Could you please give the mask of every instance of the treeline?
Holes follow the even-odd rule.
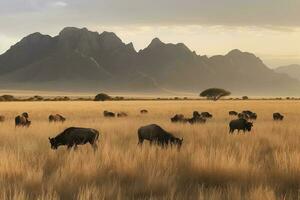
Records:
[[[178,97],[168,97],[146,98],[140,98],[126,97],[118,96],[112,97],[106,94],[102,93],[101,93],[93,97],[71,97],[65,96],[45,97],[37,95],[30,97],[18,97],[11,95],[4,95],[0,96],[0,102],[12,102],[21,101],[19,102],[28,101],[33,101],[31,102],[38,101],[155,101],[153,100],[162,101],[175,100],[179,101],[190,100],[208,100],[205,98],[200,98]],[[231,98],[220,99],[221,101],[236,100],[300,100],[300,98],[294,97],[285,97],[263,98],[250,98],[247,96],[242,96],[244,97],[237,98],[229,97]]]

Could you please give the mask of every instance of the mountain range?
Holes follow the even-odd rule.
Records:
[[[144,49],[137,52],[132,43],[126,44],[115,34],[111,32],[96,33],[83,28],[66,27],[57,36],[53,37],[39,33],[34,33],[24,38],[0,56],[0,89],[21,89],[95,91],[158,92],[168,93],[185,92],[198,93],[202,90],[211,87],[221,87],[238,94],[273,95],[293,95],[300,94],[300,82],[286,74],[279,73],[267,67],[260,58],[251,53],[234,50],[225,55],[218,55],[210,57],[197,54],[182,43],[175,44],[165,43],[156,38]]]

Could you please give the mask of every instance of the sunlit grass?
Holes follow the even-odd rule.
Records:
[[[6,122],[0,125],[0,199],[231,199],[297,199],[300,187],[300,126],[298,122],[300,118],[300,101],[222,101],[218,102],[204,101],[121,101],[119,102],[40,102],[0,103],[0,114],[6,116]],[[77,151],[67,151],[65,147],[60,148],[56,151],[51,150],[48,142],[48,138],[56,135],[69,126],[92,127],[101,132],[98,150],[95,154],[90,145],[80,146]],[[154,146],[150,147],[146,141],[142,148],[137,146],[137,129],[141,126],[152,123],[157,123],[167,130],[184,139],[184,143],[179,153],[176,149],[162,149]],[[228,110],[235,110],[239,111],[247,109],[257,112],[259,118],[254,124],[253,133],[234,135],[228,135],[228,122],[232,119],[228,115]],[[211,112],[215,117],[203,125],[171,124],[170,117],[177,113],[181,113],[190,116],[194,110]],[[24,111],[28,112],[32,121],[32,126],[28,128],[14,128],[14,117]],[[105,119],[102,115],[104,110],[116,112],[125,111],[130,116],[126,118]],[[66,123],[48,124],[48,114],[60,113],[67,118]],[[283,122],[272,122],[272,112],[282,112],[286,117]],[[148,115],[142,115],[138,112],[142,109],[150,110]]]

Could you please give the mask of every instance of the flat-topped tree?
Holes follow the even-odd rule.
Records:
[[[216,101],[222,97],[226,96],[230,96],[228,95],[232,94],[228,91],[224,89],[218,88],[210,88],[208,89],[207,89],[201,92],[200,95],[202,97],[206,97],[208,99]]]
[[[94,99],[94,101],[105,101],[113,99],[108,95],[104,93],[99,93],[101,94],[97,94]]]

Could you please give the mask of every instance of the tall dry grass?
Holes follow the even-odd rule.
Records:
[[[294,101],[221,101],[217,102],[203,101],[153,101],[127,102],[40,102],[0,103],[0,114],[6,115],[7,121],[0,125],[0,199],[101,199],[250,199],[299,199],[300,171],[300,102]],[[54,136],[69,126],[78,126],[96,128],[101,132],[99,149],[95,154],[89,145],[79,147],[77,151],[68,151],[63,147],[56,151],[51,150],[47,138]],[[137,127],[155,122],[176,135],[184,138],[184,144],[180,152],[175,149],[161,149],[146,143],[141,149],[137,145]],[[228,123],[231,119],[228,115],[229,110],[240,110],[249,109],[258,112],[258,119],[255,123],[251,134],[228,135]],[[190,114],[195,110],[213,112],[214,118],[203,125],[171,124],[169,118],[176,113]],[[14,128],[14,116],[24,111],[29,112],[33,125],[29,128]],[[128,112],[129,117],[117,119],[106,119],[101,115],[104,110]],[[50,113],[59,113],[67,117],[67,122],[63,124],[49,124],[47,118]],[[285,114],[286,118],[282,123],[272,122],[272,112],[281,112]],[[140,115],[139,110],[143,108],[149,109],[149,115]]]

